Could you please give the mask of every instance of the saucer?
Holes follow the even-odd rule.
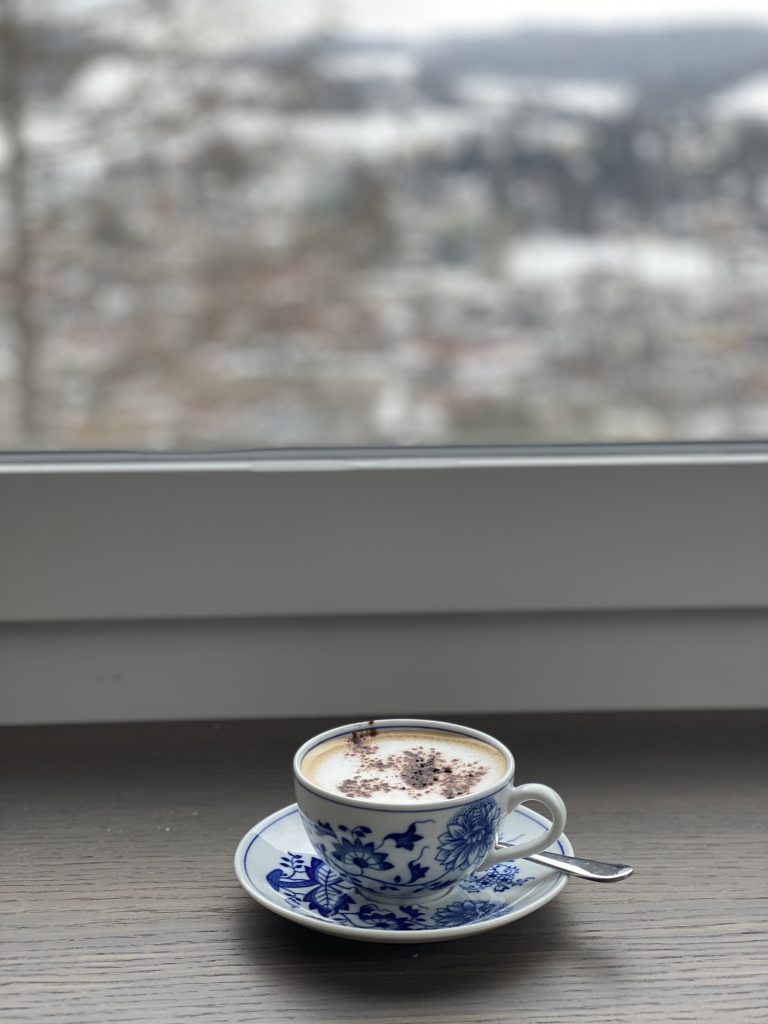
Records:
[[[525,860],[504,862],[466,876],[450,893],[428,903],[413,902],[406,905],[372,902],[316,855],[305,832],[296,803],[263,819],[241,839],[235,855],[235,872],[240,883],[250,896],[273,912],[312,929],[354,940],[385,942],[434,942],[460,938],[502,926],[533,912],[553,900],[567,884],[567,875]],[[517,808],[502,820],[501,840],[514,843],[537,836],[550,822],[532,810]],[[552,852],[573,855],[573,848],[565,835],[549,848]]]

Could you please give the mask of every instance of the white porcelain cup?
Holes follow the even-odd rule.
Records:
[[[500,862],[518,859],[547,849],[562,835],[566,822],[566,808],[560,796],[548,786],[537,783],[513,785],[514,759],[509,749],[492,736],[464,726],[437,721],[410,719],[390,719],[338,726],[305,742],[293,757],[296,798],[309,839],[320,857],[366,896],[401,903],[417,896],[420,902],[439,897],[466,876]],[[468,795],[445,799],[426,799],[408,803],[347,797],[327,790],[310,781],[302,771],[302,761],[311,750],[333,738],[367,731],[373,727],[379,734],[389,730],[421,731],[468,737],[491,746],[503,756],[506,766],[503,776]],[[499,843],[499,829],[506,815],[527,800],[545,805],[552,820],[549,829],[537,838],[511,845]]]

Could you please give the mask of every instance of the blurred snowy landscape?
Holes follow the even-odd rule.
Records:
[[[18,5],[2,26],[3,115],[0,136],[0,447],[161,449],[391,443],[504,443],[744,438],[768,436],[768,30],[755,26],[658,28],[629,31],[532,30],[411,40],[350,34],[331,22],[302,37],[276,41],[255,22],[242,31],[228,5],[126,2],[77,5]]]

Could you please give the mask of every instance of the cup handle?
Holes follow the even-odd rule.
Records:
[[[515,787],[510,787],[508,796],[507,813],[512,811],[525,801],[534,800],[545,805],[552,819],[550,826],[545,833],[527,841],[513,844],[497,842],[481,865],[484,868],[500,862],[522,858],[544,851],[563,834],[566,822],[566,807],[560,796],[548,786],[536,783],[528,783]]]

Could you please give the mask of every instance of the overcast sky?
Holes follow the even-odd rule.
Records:
[[[281,8],[283,22],[297,25],[309,17],[317,19],[319,13],[351,28],[414,35],[468,28],[516,27],[533,24],[549,26],[578,25],[611,28],[635,24],[646,26],[677,21],[710,21],[759,20],[768,23],[768,0],[451,0],[311,0],[260,0],[251,6],[273,15]]]
[[[768,26],[768,0],[212,0],[171,0],[172,6],[192,28],[205,24],[205,46],[231,46],[234,40],[302,34],[320,27],[333,30],[406,37],[422,38],[466,30],[483,31],[533,26],[551,28],[573,27],[615,29],[689,22],[760,22]],[[126,32],[146,21],[146,9],[136,0],[55,0],[59,15],[97,15],[105,25],[113,25],[122,14]]]

